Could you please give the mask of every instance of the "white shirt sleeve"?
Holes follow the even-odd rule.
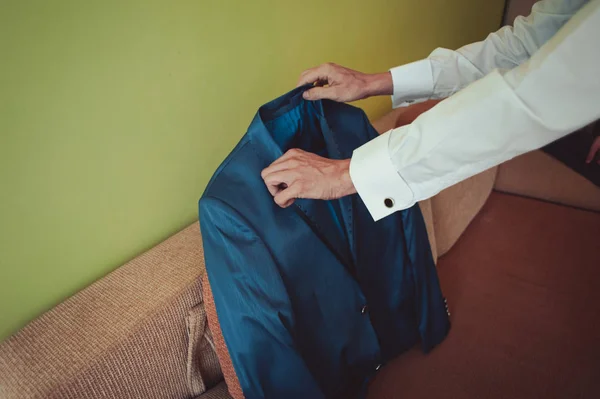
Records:
[[[410,207],[416,202],[430,197],[447,187],[516,156],[543,146],[600,118],[600,0],[592,0],[585,6],[551,39],[528,60],[510,71],[495,70],[418,117],[413,123],[388,132],[355,150],[350,165],[350,174],[355,187],[374,219],[378,220],[396,211]]]
[[[528,17],[517,17],[513,26],[506,26],[491,34],[483,41],[467,45],[455,51],[442,48],[436,49],[425,59],[391,69],[393,84],[392,104],[394,108],[432,99],[446,98],[496,69],[512,69],[527,60],[563,26],[588,0],[543,0],[534,5]]]

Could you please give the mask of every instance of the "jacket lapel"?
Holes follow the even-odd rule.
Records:
[[[346,239],[348,250],[352,260],[352,265],[354,265],[356,258],[354,230],[354,205],[355,195],[351,195],[340,198],[337,201],[339,205],[342,219],[346,233]],[[317,103],[320,117],[321,129],[323,133],[328,151],[329,158],[338,160],[351,158],[351,153],[345,154],[341,150],[345,146],[341,146],[337,139],[334,131],[328,126],[321,100]],[[348,134],[348,132],[341,132],[340,134]]]
[[[352,197],[347,197],[331,202],[327,201],[306,199],[297,199],[294,203],[294,209],[301,218],[347,267],[354,269],[354,258],[353,254],[354,244],[352,209]],[[279,117],[287,111],[290,107],[304,101],[300,95],[307,87],[303,87],[293,91],[261,107],[253,122],[249,131],[253,133],[253,140],[259,140],[264,151],[266,160],[271,163],[284,154],[281,148],[272,136],[278,132],[270,132],[265,124],[269,118]],[[335,139],[334,134],[327,124],[324,116],[321,101],[310,103],[319,120],[321,130],[326,143],[327,157],[334,159],[343,159]],[[310,152],[311,148],[299,148]],[[339,213],[336,213],[336,205]]]
[[[344,265],[349,266],[353,265],[352,257],[350,251],[346,238],[344,225],[341,230],[336,224],[335,220],[332,214],[332,210],[329,206],[327,201],[304,199],[297,199],[293,206],[296,212],[311,228],[315,233],[328,247]],[[305,249],[310,251],[310,248]]]

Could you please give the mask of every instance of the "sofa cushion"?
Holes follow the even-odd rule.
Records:
[[[225,382],[223,380],[221,383],[202,394],[196,397],[195,399],[230,399],[231,397],[229,393]]]
[[[223,378],[221,370],[217,356],[214,350],[215,346],[206,318],[206,314],[204,302],[190,309],[186,322],[188,335],[187,381],[190,393],[194,395],[199,395],[207,391],[208,387],[216,386]]]

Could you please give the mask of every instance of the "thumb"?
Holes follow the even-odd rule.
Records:
[[[330,87],[315,87],[308,90],[303,93],[304,99],[313,101],[318,100],[325,99],[336,100],[337,94],[335,88],[328,86]]]

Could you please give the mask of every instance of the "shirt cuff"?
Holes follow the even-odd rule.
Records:
[[[350,165],[350,176],[358,193],[374,220],[377,221],[397,211],[411,207],[415,202],[412,190],[396,170],[389,155],[388,143],[390,135],[389,131],[362,146],[354,150]]]
[[[401,107],[405,107],[412,104],[425,101],[431,98],[433,91],[433,79],[431,63],[430,59],[424,59],[390,69],[393,83],[393,87],[392,104],[394,108]]]

